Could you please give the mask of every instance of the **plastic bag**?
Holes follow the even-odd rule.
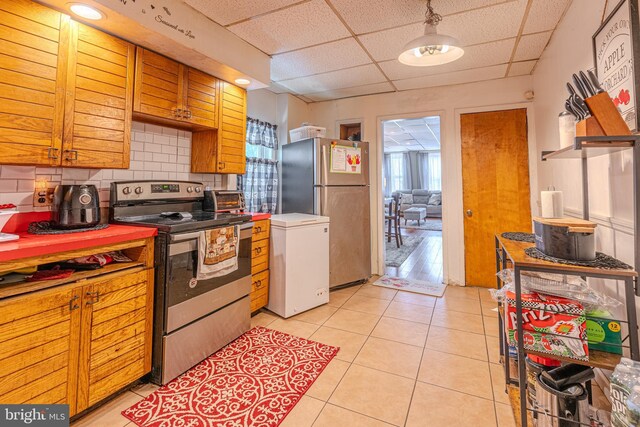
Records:
[[[580,302],[588,311],[597,310],[605,310],[609,311],[623,305],[620,301],[606,295],[591,288],[586,281],[576,276],[568,275],[546,273],[530,272],[521,272],[521,287],[525,290],[571,299]],[[513,283],[514,278],[512,269],[505,269],[496,274],[504,283],[509,284]]]

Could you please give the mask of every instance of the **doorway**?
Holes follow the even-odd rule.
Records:
[[[465,280],[467,286],[495,287],[495,235],[508,231],[531,232],[531,218],[529,164],[527,129],[527,113],[525,108],[508,110],[461,114],[462,170],[464,225]]]
[[[443,283],[442,222],[442,177],[441,154],[441,131],[440,116],[431,116],[394,119],[382,121],[383,148],[382,171],[382,187],[385,212],[384,230],[385,274],[390,276],[436,283]]]

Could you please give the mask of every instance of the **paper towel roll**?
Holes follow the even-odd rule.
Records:
[[[559,218],[563,217],[563,197],[561,191],[541,191],[541,202],[542,218]]]

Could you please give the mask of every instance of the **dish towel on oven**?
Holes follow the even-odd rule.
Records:
[[[207,230],[200,232],[199,240],[198,263],[197,280],[204,280],[225,275],[230,273],[238,269],[239,230],[239,226],[230,226],[228,227],[218,228]]]

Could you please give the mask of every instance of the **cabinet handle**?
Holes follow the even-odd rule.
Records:
[[[192,118],[192,111],[190,110],[185,110],[186,115],[185,117],[189,119]]]
[[[219,168],[221,169],[225,169],[225,162],[219,162]]]
[[[87,297],[91,297],[92,300],[86,302],[86,305],[91,305],[95,304],[99,302],[99,291],[94,291],[96,292],[87,292],[86,295]]]
[[[262,252],[262,248],[260,247],[259,247],[255,249],[256,253],[256,254],[260,254]]]
[[[259,226],[255,228],[256,232],[256,233],[260,233],[262,230],[263,229]]]
[[[50,159],[58,159],[58,157],[57,153],[59,149],[58,148],[50,147],[47,150],[47,157]]]
[[[64,151],[72,156],[68,156],[64,159],[67,161],[73,161],[78,159],[78,151],[76,150],[66,150]]]
[[[80,308],[80,306],[79,305],[74,303],[78,298],[79,300],[79,296],[76,295],[71,298],[69,302],[69,307],[70,311],[72,311]]]
[[[179,118],[183,117],[183,110],[178,108],[174,108],[173,111],[174,117]]]

